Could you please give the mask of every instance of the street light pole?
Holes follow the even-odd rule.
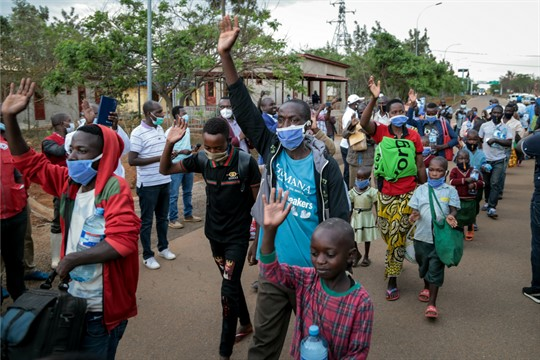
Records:
[[[419,20],[423,12],[432,7],[437,6],[442,4],[442,2],[439,2],[428,6],[421,11],[417,18],[415,32],[415,55],[418,56],[418,26]]]
[[[147,100],[152,100],[152,6],[152,0],[148,0],[147,9],[147,96]]]
[[[462,44],[459,43],[455,43],[450,45],[445,49],[443,57],[443,63],[445,60],[446,54],[448,49],[453,46],[457,46]]]

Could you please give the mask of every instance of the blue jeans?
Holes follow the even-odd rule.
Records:
[[[178,218],[178,204],[179,190],[180,184],[182,188],[183,203],[184,207],[184,217],[192,217],[192,192],[194,177],[194,173],[178,173],[170,175],[171,179],[169,186],[169,190],[170,194],[169,199],[169,213],[168,218],[170,222],[175,222]]]
[[[535,287],[540,289],[540,201],[532,201],[530,209],[531,227],[531,232],[532,236],[531,243],[531,255],[532,275],[532,279],[531,286]]]
[[[114,360],[117,348],[127,326],[128,320],[123,321],[108,333],[103,321],[103,312],[87,312],[85,320],[85,325],[83,337],[81,345],[81,352],[91,354],[97,359],[110,360]]]
[[[158,251],[162,251],[168,247],[167,233],[168,227],[168,222],[167,218],[169,209],[169,183],[159,185],[137,187],[137,194],[139,198],[141,213],[141,223],[140,237],[143,250],[143,259],[145,260],[155,255],[151,248],[151,232],[154,212],[156,217],[156,228],[158,239]]]
[[[502,193],[505,176],[506,174],[505,159],[495,161],[487,161],[492,166],[492,170],[490,173],[484,172],[485,190],[485,198],[488,204],[489,208],[495,208],[497,207],[499,195]]]

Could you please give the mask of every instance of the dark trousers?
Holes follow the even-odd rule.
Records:
[[[89,312],[86,313],[84,334],[81,343],[81,352],[91,354],[93,359],[106,360],[114,360],[119,342],[123,335],[127,326],[128,320],[124,320],[109,332],[107,330],[103,321],[103,312]]]
[[[532,279],[531,286],[540,289],[540,201],[532,201],[530,209],[531,227],[531,232],[532,236],[531,243],[531,257],[532,275]]]
[[[156,228],[158,239],[158,251],[162,251],[168,248],[167,232],[168,228],[169,194],[169,183],[153,186],[142,186],[137,188],[137,194],[139,198],[141,213],[141,224],[140,237],[143,250],[143,259],[147,259],[155,255],[151,248],[151,232],[154,213],[156,217]]]
[[[491,172],[485,172],[483,173],[485,185],[485,199],[488,204],[489,208],[496,208],[498,203],[499,196],[502,192],[504,184],[505,172],[506,169],[505,164],[505,160],[491,161],[487,161],[492,167]]]
[[[247,325],[251,323],[248,309],[241,282],[241,277],[248,249],[248,240],[242,243],[235,243],[229,244],[210,240],[212,255],[219,269],[222,279],[221,293],[222,313],[223,318],[222,323],[222,331],[219,352],[221,356],[227,357],[231,355],[235,341],[237,323],[239,319],[241,325]]]
[[[340,146],[341,154],[343,161],[343,177],[346,182],[348,182],[349,176],[349,165],[346,160],[347,155],[348,151],[348,148],[345,148]]]
[[[12,298],[16,300],[26,289],[24,281],[24,242],[27,226],[27,217],[28,215],[26,207],[18,214],[9,218],[0,220],[1,233],[0,234],[1,255],[5,266],[6,274],[6,284],[7,290]]]
[[[57,196],[53,198],[54,216],[53,220],[51,223],[51,233],[58,234],[62,233],[61,232],[60,217],[60,212],[59,214],[60,208],[60,200]]]

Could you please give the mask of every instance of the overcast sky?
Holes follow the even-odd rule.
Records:
[[[469,69],[471,78],[477,81],[485,81],[496,80],[509,70],[518,73],[540,75],[540,0],[508,0],[504,1],[484,0],[469,1],[447,0],[436,6],[431,6],[439,1],[424,1],[345,0],[347,10],[346,19],[348,31],[352,35],[354,20],[370,29],[378,20],[382,27],[401,40],[408,38],[408,31],[415,28],[417,23],[420,31],[427,27],[430,46],[436,57],[450,62],[455,70],[463,68]],[[285,37],[292,48],[321,47],[332,40],[338,23],[327,23],[338,19],[338,5],[331,6],[338,1],[320,0],[261,0],[272,12],[272,16],[282,24],[278,33],[280,37]],[[73,7],[82,15],[89,14],[93,10],[113,7],[119,2],[115,0],[94,0],[90,5],[80,0],[28,0],[31,4],[48,6],[52,15],[59,14],[60,9]],[[8,14],[12,5],[11,1],[1,0],[1,15]]]

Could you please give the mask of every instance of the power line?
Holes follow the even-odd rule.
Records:
[[[485,53],[470,52],[458,51],[446,51],[449,53],[461,54],[480,55],[489,55],[491,54]],[[512,54],[512,56],[519,57],[540,57],[540,55],[516,55]],[[443,50],[437,50],[431,49],[432,52],[446,52]],[[496,54],[499,55],[501,54]]]
[[[536,68],[540,69],[540,64],[538,65],[530,65],[514,64],[496,63],[487,62],[471,61],[473,63],[485,64],[492,65],[512,66],[523,67],[527,67]]]

